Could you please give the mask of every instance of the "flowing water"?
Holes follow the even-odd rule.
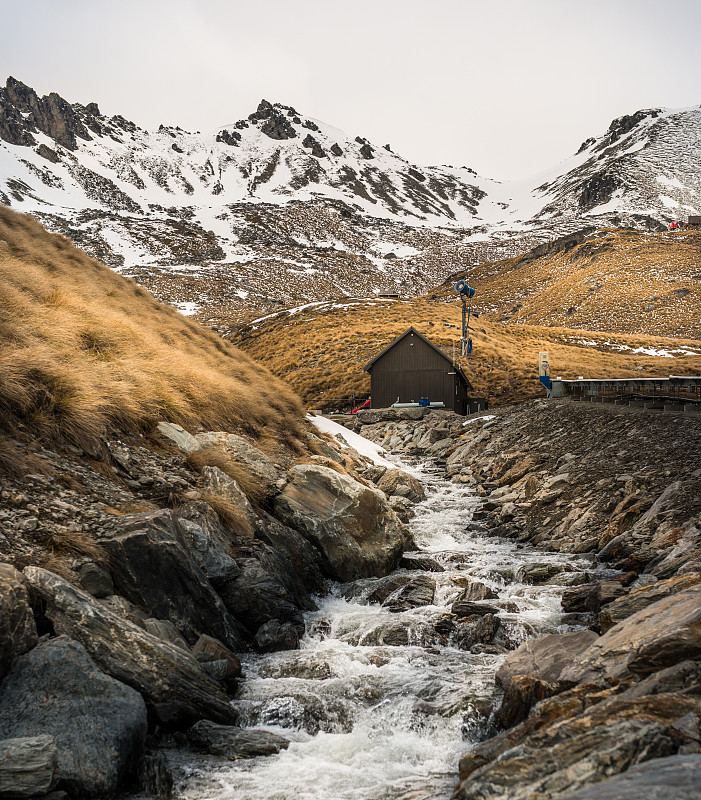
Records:
[[[445,572],[406,571],[412,578],[427,574],[436,581],[435,604],[396,613],[364,599],[383,579],[371,579],[335,586],[331,595],[318,601],[319,610],[305,615],[306,630],[300,650],[244,657],[244,678],[238,703],[241,725],[266,729],[291,739],[290,747],[274,756],[231,762],[173,752],[178,800],[397,800],[448,798],[457,779],[457,760],[485,734],[489,714],[498,699],[493,677],[504,656],[504,649],[533,636],[570,629],[561,623],[561,585],[531,586],[518,581],[519,569],[530,563],[567,563],[575,571],[592,570],[589,557],[545,553],[487,536],[471,519],[480,499],[467,487],[446,482],[436,472],[414,470],[428,490],[428,499],[419,505],[410,526],[420,550],[445,567]],[[467,578],[480,581],[497,591],[501,626],[493,645],[472,647],[473,652],[459,649],[442,623]],[[406,643],[392,647],[386,642],[393,639]]]

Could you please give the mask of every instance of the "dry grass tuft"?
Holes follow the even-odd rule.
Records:
[[[244,509],[236,505],[229,499],[217,494],[211,493],[202,493],[202,500],[208,504],[215,512],[224,526],[229,530],[239,535],[252,536],[253,532],[249,518]]]
[[[234,346],[179,314],[175,309],[158,303],[132,282],[85,255],[63,237],[49,233],[33,218],[0,206],[0,239],[7,243],[0,251],[0,431],[12,435],[23,429],[44,439],[73,442],[80,447],[81,440],[113,432],[148,432],[162,419],[193,428],[234,430],[254,438],[264,435],[278,442],[278,448],[294,452],[286,443],[302,436],[303,407],[294,392]]]
[[[0,473],[16,479],[20,479],[29,474],[42,474],[51,475],[52,471],[48,463],[43,459],[28,452],[24,445],[0,434]]]
[[[59,532],[48,532],[36,536],[36,541],[41,544],[48,553],[56,557],[70,557],[87,558],[93,561],[105,565],[110,561],[107,551],[87,533],[76,531],[61,531]]]
[[[255,505],[261,505],[266,497],[266,493],[259,480],[244,463],[235,461],[220,448],[212,446],[194,452],[187,456],[187,462],[199,472],[206,466],[218,468],[235,481],[251,503]]]

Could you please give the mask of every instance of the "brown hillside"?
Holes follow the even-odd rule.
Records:
[[[358,301],[314,307],[294,313],[285,312],[233,334],[242,347],[290,384],[310,407],[347,407],[351,398],[366,398],[369,392],[369,376],[363,370],[363,365],[411,324],[450,354],[454,345],[459,347],[460,303],[419,298],[411,301]],[[701,344],[688,340],[583,331],[561,328],[503,324],[480,316],[474,323],[472,357],[460,360],[474,386],[474,396],[485,396],[494,402],[505,402],[544,394],[537,378],[539,350],[549,350],[552,373],[566,378],[638,375],[700,374],[701,370]],[[675,351],[672,358],[633,352],[642,347],[665,352]]]
[[[566,237],[518,257],[479,265],[467,273],[460,273],[447,280],[439,292],[441,296],[452,296],[455,279],[467,275],[471,285],[476,286],[475,308],[503,322],[549,325],[590,330],[694,338],[701,337],[701,231],[649,233],[624,229],[602,229],[591,233],[579,242]]]
[[[78,443],[107,432],[145,432],[161,419],[212,429],[225,428],[284,443],[300,432],[302,406],[292,391],[234,346],[151,298],[145,290],[84,254],[62,236],[49,234],[36,220],[0,206],[0,436],[33,437]]]

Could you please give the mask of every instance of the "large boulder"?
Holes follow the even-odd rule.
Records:
[[[399,469],[387,469],[378,482],[376,486],[388,496],[402,497],[406,498],[412,502],[418,502],[424,500],[426,495],[422,485],[415,477]]]
[[[408,532],[388,505],[384,494],[376,489],[368,487],[327,467],[311,465],[298,465],[288,472],[289,481],[282,493],[275,498],[274,515],[307,538],[323,555],[322,565],[327,576],[344,582],[364,577],[385,575],[396,566],[409,539]]]
[[[161,722],[168,725],[208,718],[225,724],[235,721],[236,714],[220,685],[206,674],[191,654],[146,632],[135,624],[117,615],[86,593],[54,574],[40,567],[26,567],[24,573],[31,591],[45,607],[44,613],[58,634],[65,634],[81,643],[101,670],[140,692]]]
[[[16,659],[10,672],[0,687],[0,738],[38,737],[48,735],[55,738],[57,753],[57,776],[62,786],[78,796],[112,794],[135,765],[143,746],[147,730],[147,713],[145,704],[138,692],[103,673],[96,666],[82,645],[63,635],[41,643],[30,652]]]
[[[575,684],[603,679],[611,683],[632,675],[643,676],[687,659],[698,659],[701,655],[701,587],[694,587],[664,598],[641,610],[614,626],[587,649],[574,658],[574,662],[561,673],[561,680],[566,683]]]
[[[56,742],[53,736],[41,735],[0,740],[0,798],[28,798],[46,794],[53,788],[56,782],[57,756]]]
[[[675,755],[664,758],[658,758],[633,766],[622,774],[596,784],[562,795],[558,800],[668,800],[698,800],[701,786],[701,755]]]
[[[34,617],[31,609],[23,575],[9,564],[0,563],[0,679],[7,673],[15,657],[28,651],[37,644],[37,632]]]
[[[178,519],[171,510],[159,510],[125,517],[117,523],[111,536],[102,542],[111,557],[112,573],[117,591],[133,603],[148,609],[153,617],[170,620],[190,645],[194,643],[203,632],[220,639],[233,650],[244,650],[242,631],[208,580],[202,569],[185,545],[185,538]]]

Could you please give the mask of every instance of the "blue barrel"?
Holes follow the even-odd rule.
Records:
[[[455,291],[463,295],[468,298],[472,298],[475,294],[475,289],[467,284],[466,281],[461,279],[462,280],[457,281],[454,287]]]

